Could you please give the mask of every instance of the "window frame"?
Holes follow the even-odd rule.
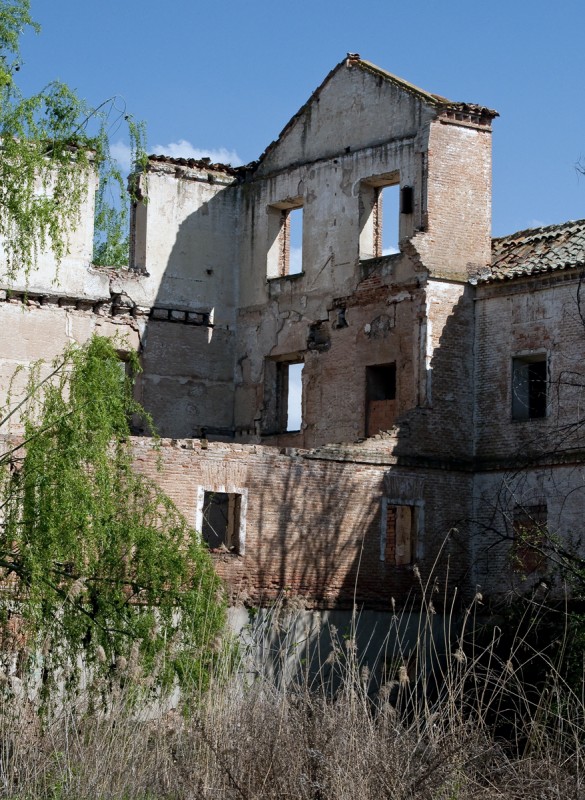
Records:
[[[291,212],[300,210],[303,215],[301,221],[302,251],[305,237],[304,228],[304,210],[305,206],[304,199],[299,196],[267,205],[268,233],[268,241],[266,263],[266,274],[267,280],[275,280],[283,278],[295,278],[304,274],[304,260],[302,252],[301,270],[293,273],[290,272],[291,242],[290,237],[290,230],[291,226],[290,219]]]
[[[195,514],[195,529],[202,543],[205,543],[203,536],[203,524],[205,504],[205,495],[210,493],[217,494],[224,494],[230,496],[239,496],[239,517],[237,527],[237,531],[235,531],[236,547],[233,551],[226,548],[226,554],[234,556],[241,556],[245,555],[246,545],[246,531],[248,500],[248,489],[231,485],[206,485],[197,486]],[[217,551],[218,548],[213,548],[212,552]]]
[[[386,428],[381,428],[374,431],[370,431],[371,418],[372,412],[372,403],[379,402],[392,402],[394,405],[394,412],[393,417],[395,421],[397,415],[398,375],[397,363],[395,361],[382,364],[371,364],[365,366],[365,436],[368,437],[375,435]],[[392,397],[384,397],[378,398],[370,396],[377,393],[373,385],[376,372],[382,373],[385,370],[392,370],[392,376],[391,385],[393,389]]]
[[[424,499],[408,499],[383,496],[381,508],[380,535],[380,561],[392,566],[403,567],[412,566],[421,556],[421,545],[424,527]],[[395,524],[394,537],[394,556],[392,560],[387,559],[388,543],[388,527],[389,509],[410,508],[411,518],[410,556],[408,560],[398,560],[397,545],[397,530]]]
[[[390,187],[396,187],[399,194],[398,201],[398,218],[396,222],[397,238],[397,246],[400,253],[402,202],[402,189],[399,170],[368,177],[361,180],[359,186],[359,242],[358,247],[360,260],[364,260],[383,257],[383,218],[382,195],[384,189]]]
[[[275,358],[266,358],[264,366],[264,399],[263,436],[284,435],[297,435],[303,430],[305,403],[303,373],[306,363],[304,355],[297,353]],[[301,406],[300,427],[296,429],[288,429],[288,405],[290,389],[289,378],[289,366],[301,364]]]
[[[549,354],[545,351],[532,351],[527,353],[519,353],[512,356],[511,363],[511,398],[510,409],[512,422],[523,422],[547,418],[549,414]],[[543,365],[543,376],[531,376],[531,365]]]

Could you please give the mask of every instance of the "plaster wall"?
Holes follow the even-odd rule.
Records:
[[[564,452],[582,447],[581,427],[584,389],[582,385],[581,368],[585,331],[579,311],[577,295],[579,276],[568,272],[560,276],[541,277],[504,284],[477,287],[475,344],[476,360],[476,437],[478,458],[495,462],[519,458],[525,462],[541,457],[560,458]],[[512,418],[512,360],[514,356],[529,356],[536,353],[546,355],[548,376],[547,397],[547,413],[545,417],[521,420]]]
[[[58,266],[53,252],[49,249],[39,252],[34,268],[27,276],[22,269],[8,281],[5,277],[7,261],[0,241],[0,289],[4,290],[9,289],[16,293],[25,291],[32,295],[37,294],[104,301],[109,298],[109,285],[107,276],[104,271],[92,268],[95,196],[97,180],[94,174],[87,174],[86,191],[83,198],[78,219],[74,221],[68,235],[68,251]]]
[[[258,172],[262,176],[287,168],[294,163],[309,162],[343,153],[348,147],[353,151],[384,143],[407,135],[414,136],[434,114],[416,96],[397,87],[380,76],[355,67],[343,65],[334,70],[317,92],[291,121],[284,132],[285,147],[269,148]]]
[[[145,369],[137,386],[138,397],[155,419],[159,433],[176,436],[199,434],[202,427],[232,432],[235,316],[238,286],[236,221],[237,193],[225,191],[234,180],[222,171],[181,168],[153,162],[152,173],[148,175],[149,203],[140,207],[134,227],[134,253],[143,260],[133,269],[92,268],[94,177],[88,176],[88,191],[79,226],[74,232],[70,252],[57,269],[52,255],[44,253],[30,276],[18,275],[0,295],[0,372],[4,399],[7,395],[10,379],[17,367],[27,367],[42,358],[49,362],[73,342],[84,343],[94,333],[118,336],[119,350],[138,349]],[[13,395],[15,400],[25,384],[25,372],[16,376]]]
[[[93,302],[85,306],[78,301],[54,297],[46,298],[43,303],[31,296],[25,302],[18,295],[0,300],[0,407],[4,407],[10,394],[12,407],[23,399],[30,366],[42,360],[40,376],[48,375],[53,369],[52,362],[61,355],[68,345],[86,342],[94,333],[104,336],[116,337],[120,350],[138,349],[140,333],[136,321],[127,314],[113,316],[109,313],[95,313]],[[16,414],[2,429],[2,434],[19,432],[21,428]]]
[[[213,323],[223,327],[234,323],[238,284],[237,267],[238,194],[228,190],[234,179],[220,171],[183,167],[165,162],[151,161],[147,175],[141,177],[141,185],[148,196],[148,203],[139,205],[134,211],[133,232],[134,240],[132,268],[138,273],[130,285],[134,302],[140,306],[208,312],[213,311]]]
[[[266,153],[252,177],[238,189],[242,193],[240,247],[241,277],[235,408],[235,431],[272,431],[273,361],[303,362],[303,425],[293,444],[309,447],[364,436],[365,366],[397,362],[399,381],[398,411],[425,409],[402,426],[404,448],[415,446],[435,456],[442,452],[444,437],[456,440],[453,455],[469,458],[472,454],[472,388],[473,310],[464,287],[469,271],[490,262],[491,137],[488,126],[441,117],[414,94],[366,71],[343,65],[333,72]],[[365,260],[363,243],[365,187],[393,183],[412,188],[412,211],[399,214],[400,254],[389,259]],[[301,273],[269,279],[268,259],[274,228],[270,214],[286,203],[303,207],[303,267]],[[325,347],[314,347],[314,328],[328,341]],[[340,308],[345,312],[343,331],[336,323]],[[435,401],[432,396],[432,374],[437,374]],[[343,149],[345,131],[355,137]],[[292,441],[289,435],[277,437],[279,443]],[[384,317],[386,330],[379,330]]]

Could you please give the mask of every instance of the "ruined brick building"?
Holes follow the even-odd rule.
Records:
[[[91,266],[93,186],[89,186],[84,216],[55,282],[49,254],[28,281],[16,281],[0,303],[0,370],[3,387],[17,365],[56,356],[70,340],[83,341],[94,332],[125,335],[123,348],[138,348],[144,369],[136,391],[163,435],[163,472],[157,475],[149,439],[135,437],[136,465],[156,477],[212,547],[217,567],[237,596],[258,604],[285,590],[313,607],[346,607],[355,600],[372,608],[389,608],[390,599],[403,597],[415,581],[413,565],[426,577],[435,565],[464,591],[503,592],[519,580],[518,572],[539,574],[547,567],[512,541],[520,527],[578,538],[582,522],[584,466],[581,356],[585,343],[580,281],[585,267],[585,220],[491,239],[491,135],[495,111],[428,93],[351,54],[338,64],[257,161],[240,168],[153,155],[141,180],[149,201],[134,208],[130,269],[115,271]],[[288,418],[295,373],[303,369],[301,422]],[[383,209],[396,200],[396,251],[386,255],[389,220]]]

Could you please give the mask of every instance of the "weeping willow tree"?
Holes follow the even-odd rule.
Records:
[[[143,125],[136,122],[120,108],[116,98],[111,98],[93,109],[62,82],[51,82],[39,93],[26,97],[18,90],[17,77],[20,66],[20,37],[25,29],[40,30],[30,15],[30,0],[0,0],[0,237],[5,260],[4,277],[10,281],[20,272],[28,278],[41,251],[51,248],[58,262],[66,255],[71,233],[78,221],[87,190],[89,174],[93,171],[100,177],[96,200],[95,262],[112,266],[128,263],[128,207],[126,187],[118,166],[109,153],[109,130],[122,116],[127,124],[133,161],[140,166],[145,160]]]
[[[122,365],[111,340],[96,336],[83,347],[71,347],[42,380],[38,366],[31,375],[25,401],[14,407],[24,418],[24,444],[3,455],[3,506],[0,527],[0,657],[5,674],[14,668],[15,652],[24,674],[41,674],[44,691],[49,691],[56,679],[74,688],[88,671],[96,681],[122,678],[147,686],[204,681],[225,619],[224,595],[206,549],[169,498],[149,479],[132,471],[129,416],[142,411],[133,400],[129,372],[138,369],[134,359]]]

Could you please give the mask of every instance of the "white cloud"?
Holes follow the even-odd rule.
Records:
[[[237,167],[243,163],[239,155],[233,150],[229,150],[224,147],[213,149],[204,149],[197,147],[184,138],[180,140],[166,144],[157,144],[150,150],[156,154],[165,155],[174,158],[200,159],[206,157],[210,158],[212,163],[230,164]]]
[[[382,255],[384,256],[396,254],[400,252],[400,251],[397,247],[389,246],[391,247],[384,248],[382,251]]]
[[[531,219],[528,223],[528,229],[536,228],[545,227],[546,223],[544,221],[537,219]]]
[[[230,164],[237,167],[243,163],[239,155],[234,151],[223,147],[209,150],[196,147],[186,140],[182,139],[168,144],[157,144],[148,149],[155,154],[165,155],[174,158],[200,159],[208,156],[212,163]],[[122,141],[116,141],[110,147],[110,153],[119,166],[123,173],[128,173],[131,168],[131,150],[128,144]]]
[[[131,165],[131,150],[128,144],[121,141],[113,143],[110,147],[110,153],[112,157],[118,164],[122,172],[126,173],[130,171]]]

